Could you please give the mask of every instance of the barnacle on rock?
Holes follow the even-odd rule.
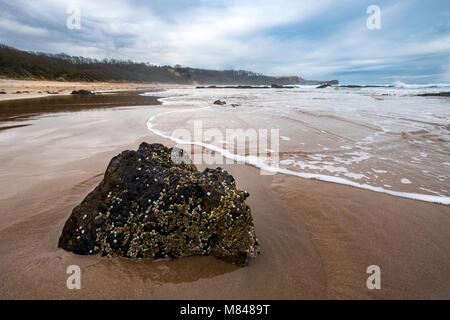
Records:
[[[244,203],[249,193],[236,189],[234,178],[221,168],[209,169],[199,172],[186,156],[181,149],[169,149],[162,145],[142,143],[137,151],[125,151],[112,159],[107,169],[103,180],[73,211],[66,223],[59,241],[59,247],[80,254],[101,254],[108,257],[121,256],[137,259],[146,258],[155,259],[167,257],[175,258],[192,255],[212,255],[229,262],[242,266],[259,253],[259,245],[256,237],[250,208]],[[178,154],[184,161],[172,162],[173,154]]]

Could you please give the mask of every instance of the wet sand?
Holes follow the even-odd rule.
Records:
[[[141,141],[163,143],[170,146],[174,143],[149,133],[145,125],[147,115],[164,106],[134,106],[123,108],[89,109],[60,113],[42,113],[26,120],[28,125],[0,131],[1,162],[0,181],[0,299],[7,299],[255,299],[329,299],[450,298],[450,208],[446,206],[405,199],[340,185],[278,174],[273,176],[260,175],[259,169],[243,164],[223,165],[237,179],[237,185],[251,193],[248,201],[253,213],[256,231],[263,252],[245,268],[238,268],[210,257],[192,257],[175,260],[133,261],[122,258],[109,259],[98,256],[79,256],[56,247],[63,226],[72,209],[99,183],[110,159],[124,149],[137,149]],[[81,268],[81,290],[68,290],[66,286],[66,268],[73,263]],[[366,267],[373,264],[381,267],[381,290],[368,290],[366,286]],[[13,122],[0,122],[2,126],[9,126]]]

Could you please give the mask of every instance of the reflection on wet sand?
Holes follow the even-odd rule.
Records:
[[[165,283],[183,283],[196,281],[202,279],[207,279],[238,270],[239,267],[220,261],[214,257],[195,256],[191,257],[185,257],[170,261],[164,260],[153,261],[149,260],[136,261],[121,257],[109,259],[100,257],[98,262],[85,268],[88,273],[92,268],[94,273],[98,273],[102,272],[109,273],[115,273],[124,279],[128,279],[132,281],[142,281],[145,283],[161,285]]]
[[[23,121],[46,113],[65,112],[72,112],[97,109],[118,107],[146,105],[152,105],[159,104],[156,97],[142,96],[139,91],[131,91],[129,92],[106,93],[91,95],[76,95],[52,96],[39,98],[15,100],[8,100],[0,101],[0,126],[2,121]]]

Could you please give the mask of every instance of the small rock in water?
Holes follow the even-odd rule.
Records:
[[[227,103],[225,101],[217,100],[213,102],[215,103],[213,104],[218,105],[224,105]]]
[[[80,89],[82,90],[76,90],[72,91],[71,95],[93,95],[94,93],[88,90]]]
[[[169,257],[174,258],[193,255],[211,255],[223,260],[243,267],[259,253],[259,245],[256,237],[250,208],[244,203],[249,193],[237,189],[234,178],[221,168],[198,171],[181,149],[170,149],[160,144],[152,144],[142,143],[137,151],[125,151],[112,159],[105,173],[103,181],[75,208],[66,222],[59,240],[58,246],[78,254],[95,254],[100,253],[104,256],[122,256],[136,259],[145,258],[155,259]],[[135,170],[138,163],[142,170]]]

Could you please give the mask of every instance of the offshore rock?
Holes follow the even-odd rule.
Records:
[[[433,96],[446,97],[450,97],[450,92],[436,92],[432,93],[428,93],[418,94],[418,96]]]
[[[94,95],[95,93],[88,90],[82,89],[80,90],[73,90],[71,94],[74,95]]]
[[[227,103],[225,101],[217,100],[212,104],[219,105],[224,105]]]
[[[244,203],[249,193],[237,189],[234,178],[221,168],[205,169],[202,173],[192,164],[183,150],[174,148],[169,149],[163,145],[142,143],[137,151],[125,151],[112,159],[100,184],[75,208],[66,222],[59,240],[58,246],[78,254],[100,254],[104,256],[120,256],[137,259],[146,258],[155,259],[168,257],[173,258],[194,255],[211,255],[228,262],[241,266],[245,265],[259,253],[259,245],[256,237],[250,208]]]

